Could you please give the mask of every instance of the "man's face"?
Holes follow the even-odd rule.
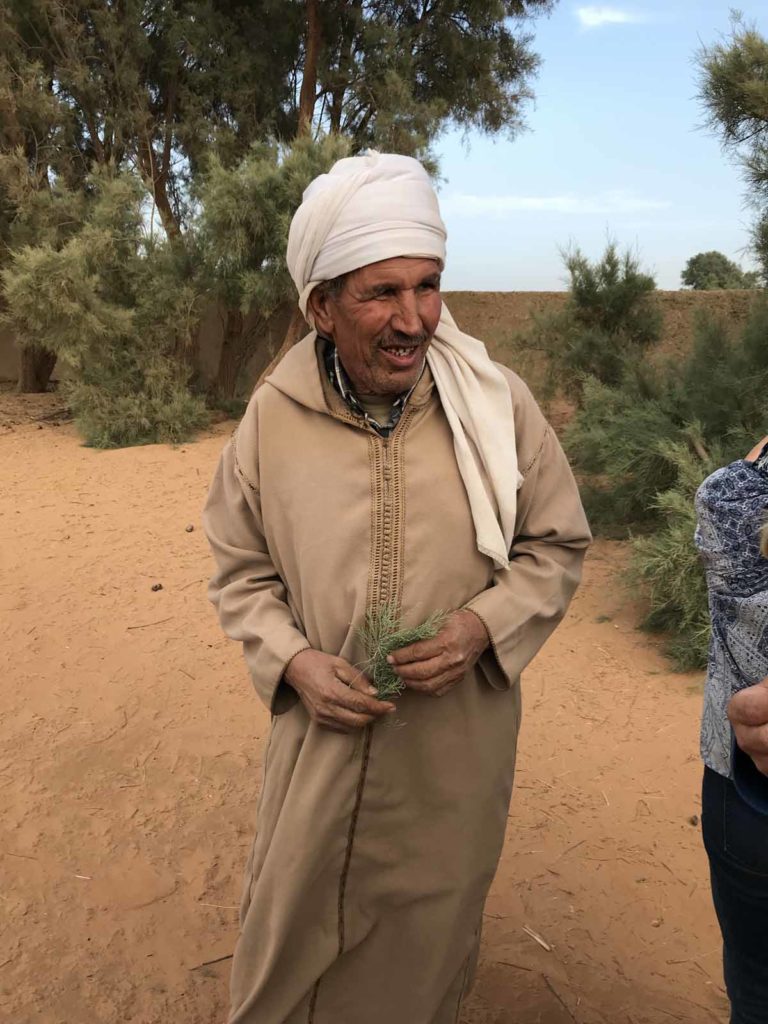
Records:
[[[342,363],[356,392],[363,395],[394,396],[410,389],[418,380],[425,356],[441,315],[440,264],[432,259],[397,257],[369,265],[348,274],[339,295],[311,293],[310,304],[319,331],[334,339]]]

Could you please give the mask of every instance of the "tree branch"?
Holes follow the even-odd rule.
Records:
[[[319,54],[322,42],[322,30],[319,14],[317,0],[307,0],[306,4],[307,18],[307,29],[305,51],[305,58],[299,102],[298,134],[306,133],[310,130],[316,101],[317,75]]]

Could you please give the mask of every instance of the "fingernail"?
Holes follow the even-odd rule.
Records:
[[[396,707],[391,705],[387,707],[387,713],[390,714],[394,713],[396,711]]]
[[[387,663],[391,665],[394,664],[394,659],[392,655],[388,655],[386,659]]]

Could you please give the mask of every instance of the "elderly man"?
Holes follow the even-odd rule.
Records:
[[[231,1024],[454,1024],[477,957],[483,906],[503,844],[520,718],[520,674],[559,622],[576,587],[589,535],[575,483],[559,444],[520,378],[491,362],[482,344],[459,330],[441,301],[440,276],[445,260],[445,233],[429,178],[419,163],[406,157],[373,154],[341,161],[310,185],[291,225],[287,257],[303,313],[313,328],[256,391],[220,463],[207,504],[204,521],[218,566],[210,591],[226,633],[242,643],[256,690],[273,715],[255,840],[249,861],[231,984]],[[449,614],[438,636],[401,649],[391,659],[405,690],[396,704],[380,699],[359,667],[365,659],[358,632],[368,614],[384,607],[412,627],[440,609]]]

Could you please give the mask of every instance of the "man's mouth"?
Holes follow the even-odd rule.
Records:
[[[406,356],[412,353],[418,346],[385,346],[384,350],[389,353],[399,356]]]
[[[403,370],[412,368],[420,357],[420,344],[409,346],[382,346],[382,350],[388,362],[393,369],[401,369]]]

